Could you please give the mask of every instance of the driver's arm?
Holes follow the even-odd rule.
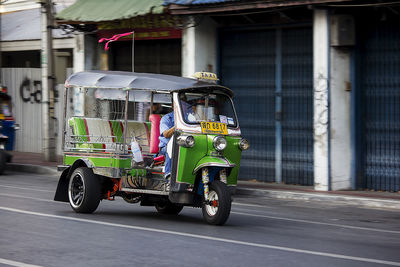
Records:
[[[171,138],[174,132],[175,128],[175,126],[169,129],[164,131],[162,134],[165,138]]]

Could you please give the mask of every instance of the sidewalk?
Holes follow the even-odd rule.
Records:
[[[263,202],[267,202],[266,198],[272,198],[285,199],[328,202],[332,203],[353,205],[377,208],[384,208],[400,210],[400,193],[368,191],[331,191],[325,192],[319,191],[315,191],[312,186],[285,185],[281,184],[259,182],[255,181],[238,181],[237,195],[240,197],[246,197],[261,198]],[[56,167],[62,164],[62,157],[58,157],[56,162],[45,162],[42,155],[38,153],[34,153],[18,152],[12,151],[13,158],[11,163],[6,167],[10,170],[22,172],[27,172],[52,175],[57,177],[59,174]]]

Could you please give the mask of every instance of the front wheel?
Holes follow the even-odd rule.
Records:
[[[229,191],[226,185],[220,181],[216,180],[210,184],[209,195],[209,200],[204,203],[202,209],[203,217],[207,223],[215,225],[223,225],[227,220],[230,214],[231,206],[231,196]]]
[[[69,202],[73,210],[78,213],[93,213],[97,208],[100,202],[101,196],[101,188],[99,180],[90,168],[82,167],[76,169],[71,175],[68,187],[68,192]]]

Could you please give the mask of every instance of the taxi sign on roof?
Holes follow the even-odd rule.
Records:
[[[206,80],[217,81],[219,80],[216,74],[208,72],[197,72],[195,73],[194,73],[193,77],[200,80]]]

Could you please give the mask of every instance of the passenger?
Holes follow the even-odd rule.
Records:
[[[146,116],[145,114],[146,121],[149,121],[150,114],[161,114],[162,112],[162,107],[160,103],[152,103],[154,104],[150,107],[149,105],[146,109]],[[150,110],[150,108],[151,109],[151,113]]]

